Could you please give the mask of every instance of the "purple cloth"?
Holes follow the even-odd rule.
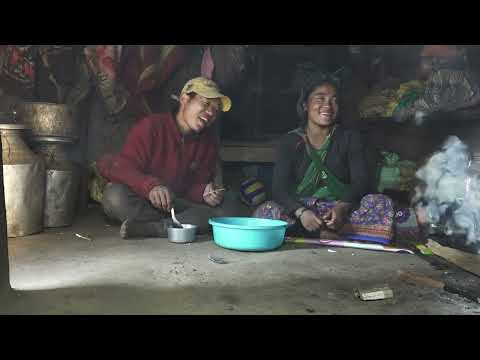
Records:
[[[400,221],[406,221],[405,216],[411,216],[403,212],[395,212],[393,202],[389,197],[381,194],[372,194],[364,197],[361,202],[359,207],[356,211],[352,212],[343,228],[339,232],[339,234],[350,240],[365,241],[384,244],[388,244],[392,241],[394,234],[394,226],[396,218]],[[298,221],[286,213],[284,208],[274,202],[270,201],[258,207],[254,212],[253,217],[280,220],[285,220],[291,227]],[[304,206],[312,211],[319,216],[325,215],[328,211],[334,207],[335,202],[327,202],[317,198],[302,198],[301,201]]]

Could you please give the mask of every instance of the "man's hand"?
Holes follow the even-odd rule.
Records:
[[[323,219],[327,228],[333,231],[337,231],[341,229],[345,223],[350,206],[348,203],[342,203],[340,202],[335,205],[333,209],[329,210],[326,215],[323,216]]]
[[[206,187],[204,191],[203,198],[205,203],[212,207],[216,207],[218,206],[222,203],[224,196],[224,189],[216,189],[215,185],[213,183],[209,183]]]
[[[174,198],[173,194],[167,187],[163,186],[156,186],[150,191],[149,195],[149,199],[152,205],[156,208],[163,211],[168,212],[171,210],[172,204]]]
[[[320,230],[324,227],[324,222],[320,218],[316,216],[314,212],[310,210],[305,210],[300,216],[300,220],[303,226],[307,231],[312,232]]]

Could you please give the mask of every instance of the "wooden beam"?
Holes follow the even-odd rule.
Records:
[[[5,292],[11,289],[10,285],[9,274],[8,244],[5,201],[4,194],[3,166],[2,155],[0,158],[0,293]],[[1,144],[1,137],[0,140],[0,149],[2,149]]]
[[[471,254],[455,249],[443,246],[433,240],[429,239],[427,245],[431,250],[434,254],[456,265],[466,271],[476,275],[480,277],[480,255]]]
[[[410,284],[418,286],[432,287],[433,288],[443,289],[445,285],[444,282],[424,276],[420,275],[410,272],[402,270],[398,270],[397,273],[400,279]]]
[[[267,163],[273,163],[275,160],[275,144],[273,143],[240,142],[224,142],[220,149],[220,156],[222,161],[231,162],[244,162]]]
[[[253,137],[258,137],[260,130],[260,124],[262,112],[263,96],[263,88],[264,66],[264,57],[261,51],[258,55],[257,63],[258,65],[257,83],[255,105],[255,117],[253,125]]]
[[[476,276],[464,271],[459,272],[448,273],[445,278],[445,285],[444,290],[462,296],[475,302],[480,303],[480,279]]]

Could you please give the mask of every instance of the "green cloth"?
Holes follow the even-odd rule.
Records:
[[[305,135],[303,135],[308,154],[312,160],[312,162],[306,172],[301,182],[297,187],[295,192],[298,196],[307,197],[314,197],[330,201],[340,200],[348,189],[347,185],[343,184],[324,164],[327,153],[331,143],[331,138],[335,130],[333,130],[320,149],[314,149],[307,140]]]
[[[414,80],[407,83],[402,84],[399,89],[397,93],[397,98],[396,103],[392,103],[390,108],[391,110],[391,116],[397,113],[402,111],[404,109],[409,107],[424,94],[425,88],[425,82],[417,80]]]
[[[411,161],[405,160],[401,161],[399,154],[387,152],[382,152],[383,160],[380,170],[378,190],[381,194],[387,189],[403,191],[410,191],[413,186],[413,182],[415,177],[416,163]]]

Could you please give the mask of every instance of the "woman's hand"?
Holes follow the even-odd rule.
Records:
[[[307,231],[312,232],[321,230],[324,226],[325,225],[321,218],[317,217],[313,211],[309,210],[304,210],[306,211],[303,211],[299,218],[303,226]]]
[[[350,204],[338,202],[334,207],[325,214],[322,218],[327,228],[333,231],[337,231],[341,229],[344,225],[350,208]]]

